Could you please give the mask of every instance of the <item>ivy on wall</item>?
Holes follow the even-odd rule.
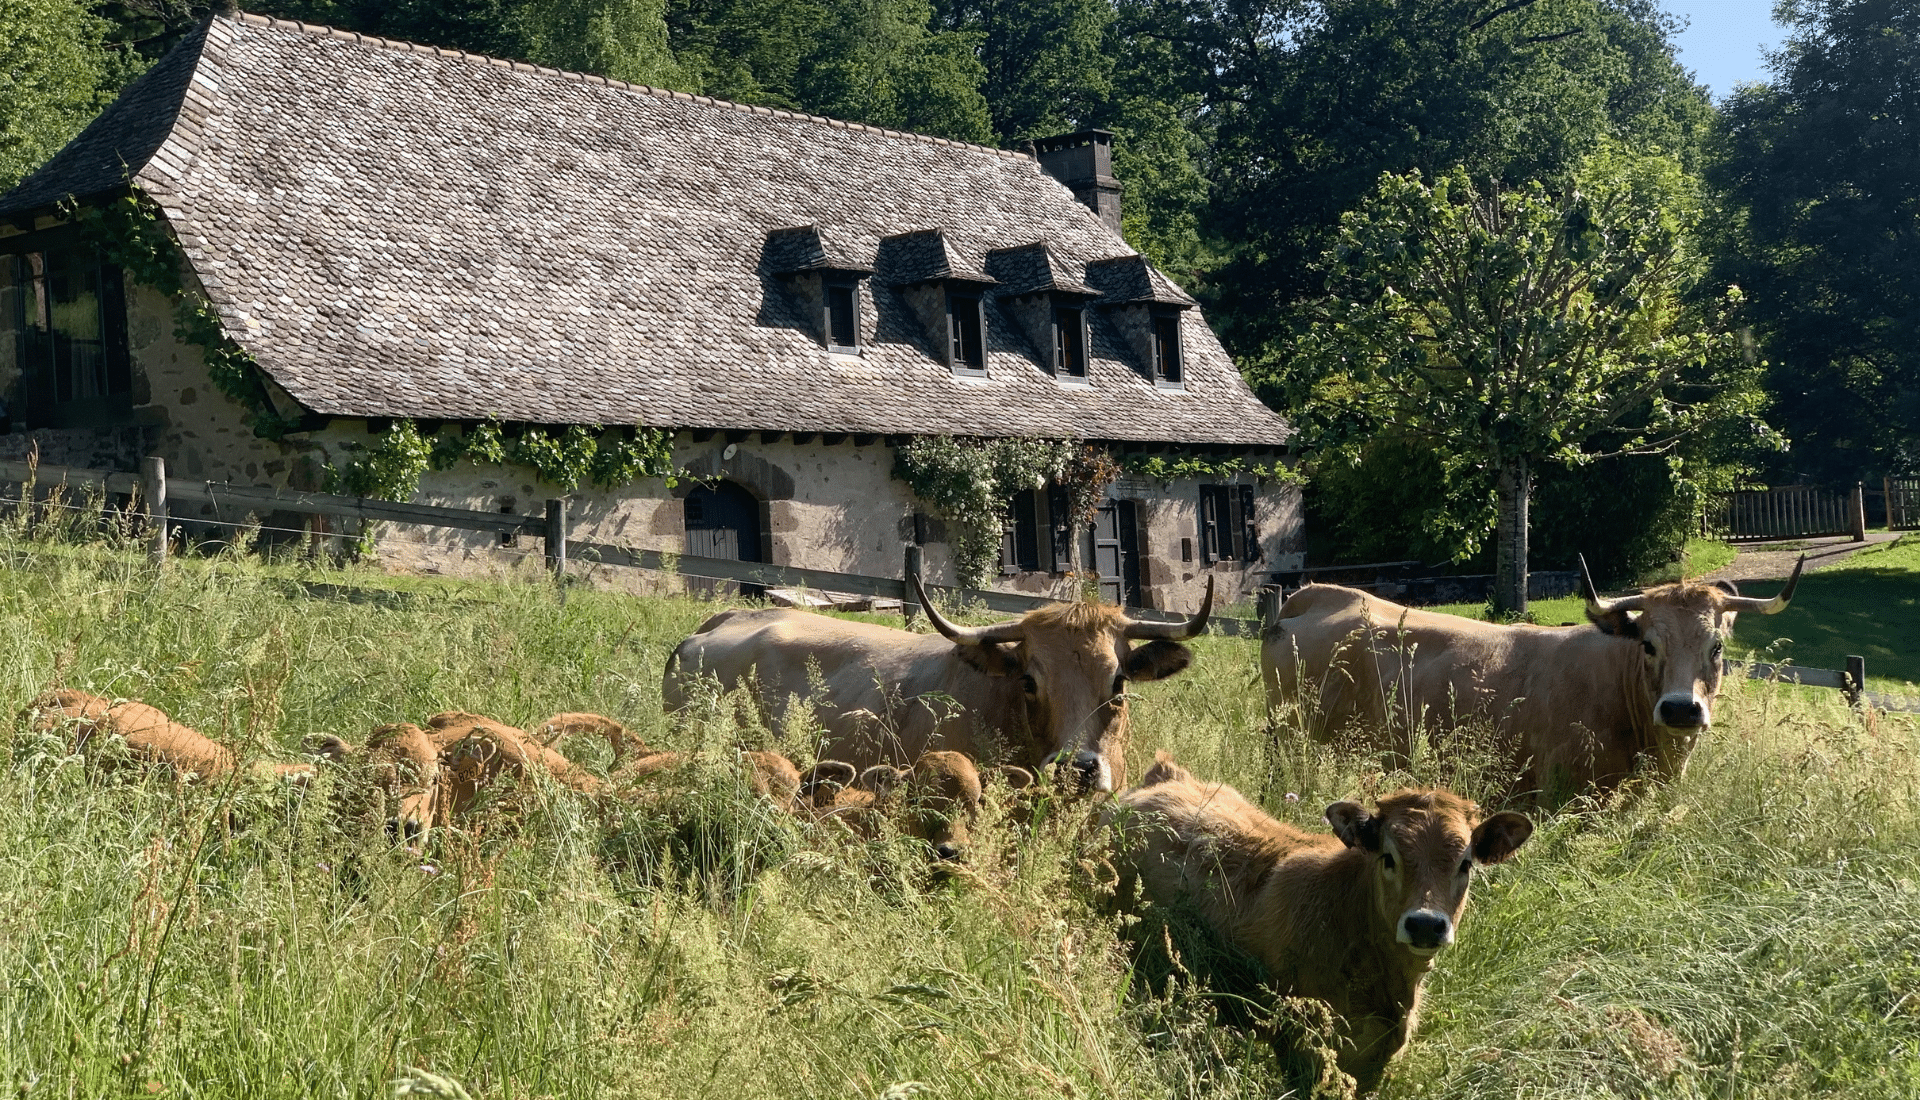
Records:
[[[327,466],[328,491],[405,502],[417,492],[421,476],[429,469],[450,470],[464,457],[478,464],[510,464],[531,467],[541,479],[569,493],[586,480],[608,490],[642,478],[661,477],[669,487],[677,483],[680,471],[672,465],[671,432],[656,428],[610,429],[575,425],[556,431],[533,427],[511,438],[492,420],[475,424],[463,431],[444,432],[429,441],[411,419],[395,420],[382,438],[339,467]]]
[[[1128,473],[1163,481],[1182,479],[1224,478],[1244,474],[1285,485],[1305,485],[1306,477],[1280,459],[1263,462],[1243,457],[1216,457],[1188,454],[1160,454],[1128,453],[1119,457],[1119,463]]]
[[[961,583],[971,587],[983,587],[996,572],[1006,503],[1018,491],[1044,488],[1049,481],[1069,487],[1078,523],[1090,523],[1095,509],[1119,470],[1105,452],[1077,441],[1014,438],[966,441],[946,436],[918,437],[896,447],[893,474],[947,523],[951,534],[950,546]]]

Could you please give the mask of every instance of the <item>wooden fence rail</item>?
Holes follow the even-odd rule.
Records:
[[[905,610],[913,603],[905,578],[909,570],[919,573],[919,547],[907,547],[902,577],[890,578],[674,553],[571,539],[565,501],[548,500],[544,516],[522,516],[301,491],[169,479],[161,459],[147,459],[141,475],[53,465],[0,460],[0,481],[86,489],[139,497],[150,523],[172,502],[207,504],[244,513],[284,512],[358,520],[363,523],[386,522],[543,538],[548,566],[558,576],[564,576],[571,562],[622,566],[754,585],[788,587],[900,600]],[[927,583],[925,587],[996,612],[1021,613],[1064,601],[1048,597]],[[1258,636],[1257,620],[1212,617],[1208,631],[1228,635]],[[1185,621],[1186,615],[1144,608],[1128,608],[1128,614],[1143,620],[1163,622]],[[167,544],[165,525],[154,522],[149,555],[164,561]],[[241,527],[232,520],[194,518],[188,521]]]
[[[1709,503],[1702,516],[1702,535],[1737,541],[1850,535],[1857,541],[1865,540],[1865,486],[1857,484],[1846,492],[1810,486],[1795,486],[1733,492]]]

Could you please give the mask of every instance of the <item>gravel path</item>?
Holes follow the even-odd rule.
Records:
[[[1725,579],[1741,585],[1747,582],[1783,581],[1790,575],[1797,559],[1804,553],[1807,559],[1807,570],[1812,571],[1838,564],[1866,546],[1893,541],[1905,532],[1868,532],[1866,543],[1856,543],[1846,536],[1739,545],[1737,556],[1732,563],[1701,578],[1704,582]]]

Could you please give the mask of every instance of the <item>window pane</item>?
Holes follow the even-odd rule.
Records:
[[[1176,316],[1155,318],[1155,353],[1157,377],[1161,380],[1172,382],[1181,382],[1182,372],[1179,321]]]
[[[43,258],[38,254],[0,256],[0,343],[0,386],[11,387],[31,363],[45,355],[45,316],[44,285],[39,277]]]
[[[46,282],[52,341],[56,401],[68,401],[106,396],[109,391],[106,373],[106,345],[101,309],[100,270],[93,258],[69,250],[47,253]]]
[[[832,345],[840,347],[858,347],[854,288],[847,286],[827,286],[827,298],[829,317],[829,340]]]
[[[949,296],[950,329],[952,336],[952,362],[955,367],[980,370],[985,368],[981,323],[981,305],[977,298]]]
[[[1082,311],[1074,309],[1055,310],[1055,339],[1056,345],[1055,368],[1057,373],[1075,377],[1084,377],[1087,372],[1084,319]]]

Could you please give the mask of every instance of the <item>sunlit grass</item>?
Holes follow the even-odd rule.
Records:
[[[14,728],[0,767],[0,1085],[29,1096],[378,1097],[413,1066],[451,1077],[478,1097],[817,1097],[936,1096],[1281,1096],[1270,1055],[1214,1025],[1203,1002],[1145,1000],[1099,886],[1111,878],[1080,808],[1058,806],[1033,835],[989,825],[967,872],[936,879],[911,847],[801,826],[754,800],[729,758],[735,743],[805,748],[804,736],[739,726],[724,705],[675,725],[660,717],[657,685],[665,655],[714,605],[572,590],[563,604],[549,584],[382,581],[375,573],[228,558],[180,561],[158,577],[131,552],[0,537],[0,703],[12,712],[55,683],[145,699],[216,736],[283,759],[314,731],[360,738],[375,725],[457,707],[528,725],[562,709],[615,714],[655,745],[703,753],[677,789],[624,805],[596,806],[547,790],[520,819],[490,821],[421,852],[397,851],[331,813],[330,774],[311,791],[200,788],[90,774],[53,739]],[[1850,714],[1837,696],[1737,683],[1686,778],[1615,807],[1576,806],[1548,820],[1516,860],[1481,881],[1458,946],[1436,968],[1421,1034],[1387,1081],[1388,1097],[1920,1096],[1920,750],[1911,720]],[[1159,747],[1311,828],[1328,802],[1410,777],[1379,774],[1375,760],[1267,733],[1252,640],[1207,637],[1187,673],[1135,689],[1134,775]],[[1456,762],[1431,757],[1410,778],[1445,779]]]

